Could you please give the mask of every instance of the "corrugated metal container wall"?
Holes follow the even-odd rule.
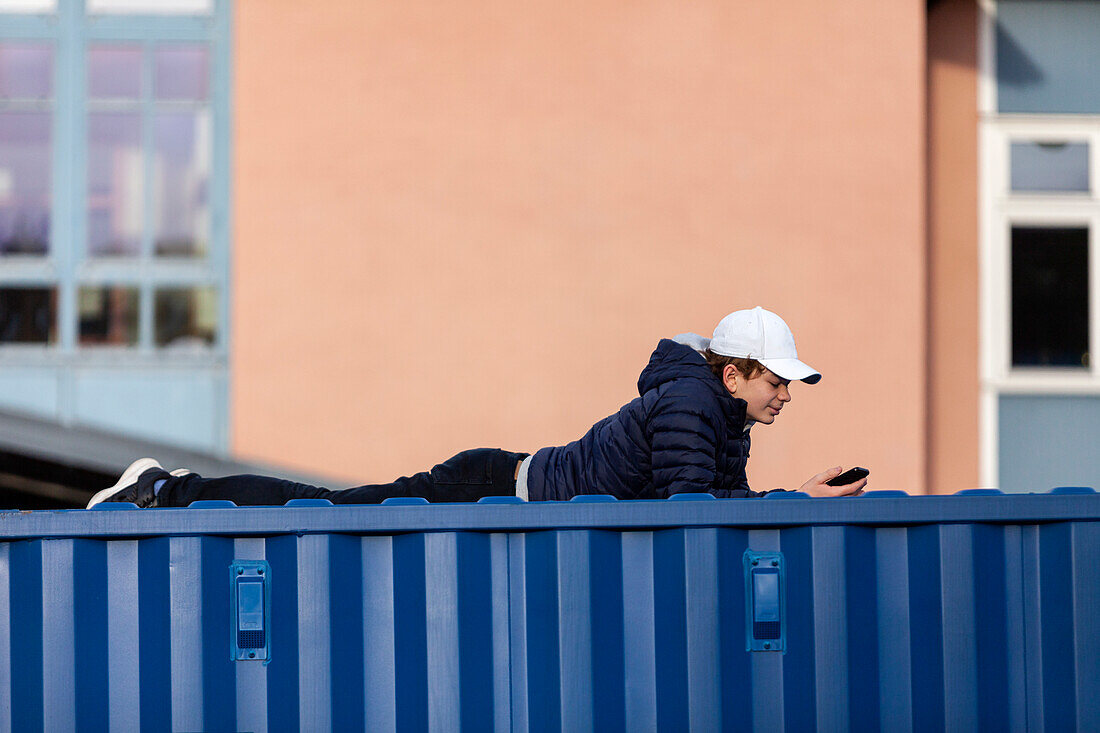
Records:
[[[226,508],[0,513],[0,728],[15,730],[626,730],[1100,730],[1100,495],[1051,493],[1040,495],[751,500],[345,507]]]

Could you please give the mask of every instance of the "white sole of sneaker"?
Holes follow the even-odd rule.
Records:
[[[159,462],[152,458],[143,458],[135,461],[123,472],[116,484],[95,494],[85,508],[90,509],[97,504],[104,501],[117,492],[135,483],[142,473],[152,468],[161,468]]]

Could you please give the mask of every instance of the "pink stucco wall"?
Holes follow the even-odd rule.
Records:
[[[793,404],[773,426],[756,429],[750,478],[756,488],[795,485],[828,466],[860,464],[873,469],[873,487],[924,490],[925,479],[924,3],[919,0],[755,3],[594,0],[585,3],[481,1],[471,3],[239,0],[236,12],[231,433],[235,453],[354,480],[380,481],[421,469],[463,448],[485,445],[526,451],[571,440],[635,395],[635,380],[658,338],[687,330],[706,332],[729,310],[761,304],[782,314],[795,331],[802,357],[826,375],[818,386],[796,385]]]
[[[940,0],[928,15],[928,166],[929,294],[929,434],[928,487],[932,492],[946,492],[979,485],[979,352],[978,141],[978,4],[972,0]]]

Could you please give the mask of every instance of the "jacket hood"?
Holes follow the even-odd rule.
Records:
[[[642,370],[638,382],[639,394],[643,394],[665,383],[676,379],[689,378],[700,379],[719,387],[720,383],[713,374],[702,355],[689,346],[669,339],[662,339],[652,354],[646,367]]]
[[[649,362],[641,373],[638,382],[639,395],[641,395],[668,382],[679,379],[690,379],[697,380],[715,396],[719,403],[728,423],[739,432],[751,428],[751,421],[747,421],[745,401],[730,394],[711,370],[703,356],[692,347],[670,339],[662,339],[652,354]]]

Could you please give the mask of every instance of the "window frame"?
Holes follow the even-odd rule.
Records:
[[[230,0],[215,0],[210,15],[86,13],[84,0],[58,0],[54,13],[1,13],[5,26],[0,41],[46,42],[54,46],[53,69],[50,241],[46,256],[10,255],[0,258],[0,285],[41,286],[57,288],[57,341],[51,344],[0,344],[0,363],[61,366],[77,360],[82,363],[178,364],[182,361],[196,366],[225,367],[229,334],[229,255],[231,180],[229,152],[230,118]],[[144,54],[151,54],[156,46],[178,43],[206,44],[210,51],[209,108],[212,130],[211,165],[208,194],[210,230],[206,257],[193,260],[154,257],[144,249],[137,258],[87,257],[88,114],[96,105],[89,105],[85,64],[88,46],[101,43],[130,43],[141,46]],[[182,352],[155,346],[153,315],[155,290],[162,287],[213,287],[217,294],[217,329],[214,343],[206,350]],[[98,285],[134,286],[140,290],[139,344],[80,346],[78,289]],[[151,155],[143,155],[144,240],[149,238],[153,179]],[[143,126],[148,129],[155,105],[146,91],[141,101]],[[147,140],[143,151],[152,153]]]
[[[51,182],[50,249],[45,256],[6,256],[0,259],[0,285],[54,287],[57,299],[56,341],[49,344],[0,344],[0,367],[11,384],[26,384],[38,391],[0,406],[42,416],[67,424],[82,424],[167,440],[185,447],[222,452],[228,449],[230,423],[228,349],[231,336],[230,252],[232,225],[231,112],[232,0],[213,0],[210,14],[193,15],[165,14],[87,13],[85,0],[59,0],[50,12],[0,12],[0,41],[42,41],[54,45]],[[210,224],[206,258],[200,261],[150,257],[125,261],[85,258],[87,223],[88,105],[85,67],[88,44],[114,42],[143,44],[200,43],[209,45],[209,100],[212,146],[207,196]],[[162,287],[214,287],[217,293],[215,342],[207,348],[156,347],[153,318],[155,288]],[[138,345],[79,345],[79,288],[104,284],[138,287],[142,292]],[[154,394],[180,403],[180,394],[196,397],[203,406],[192,414],[150,416]],[[95,386],[109,383],[112,394],[143,395],[142,427],[133,427],[131,406],[119,401],[105,406]],[[153,181],[146,175],[144,200]]]
[[[996,27],[997,0],[979,0],[980,20],[979,43],[978,134],[979,158],[980,364],[979,477],[983,486],[999,486],[999,398],[1004,395],[1100,396],[1100,114],[1064,114],[1000,113],[997,108]],[[1011,233],[1013,226],[1082,227],[1089,229],[1088,262],[1089,368],[1070,367],[1014,367],[1011,362]],[[1011,142],[1022,141],[1089,143],[1089,192],[1011,192]]]

